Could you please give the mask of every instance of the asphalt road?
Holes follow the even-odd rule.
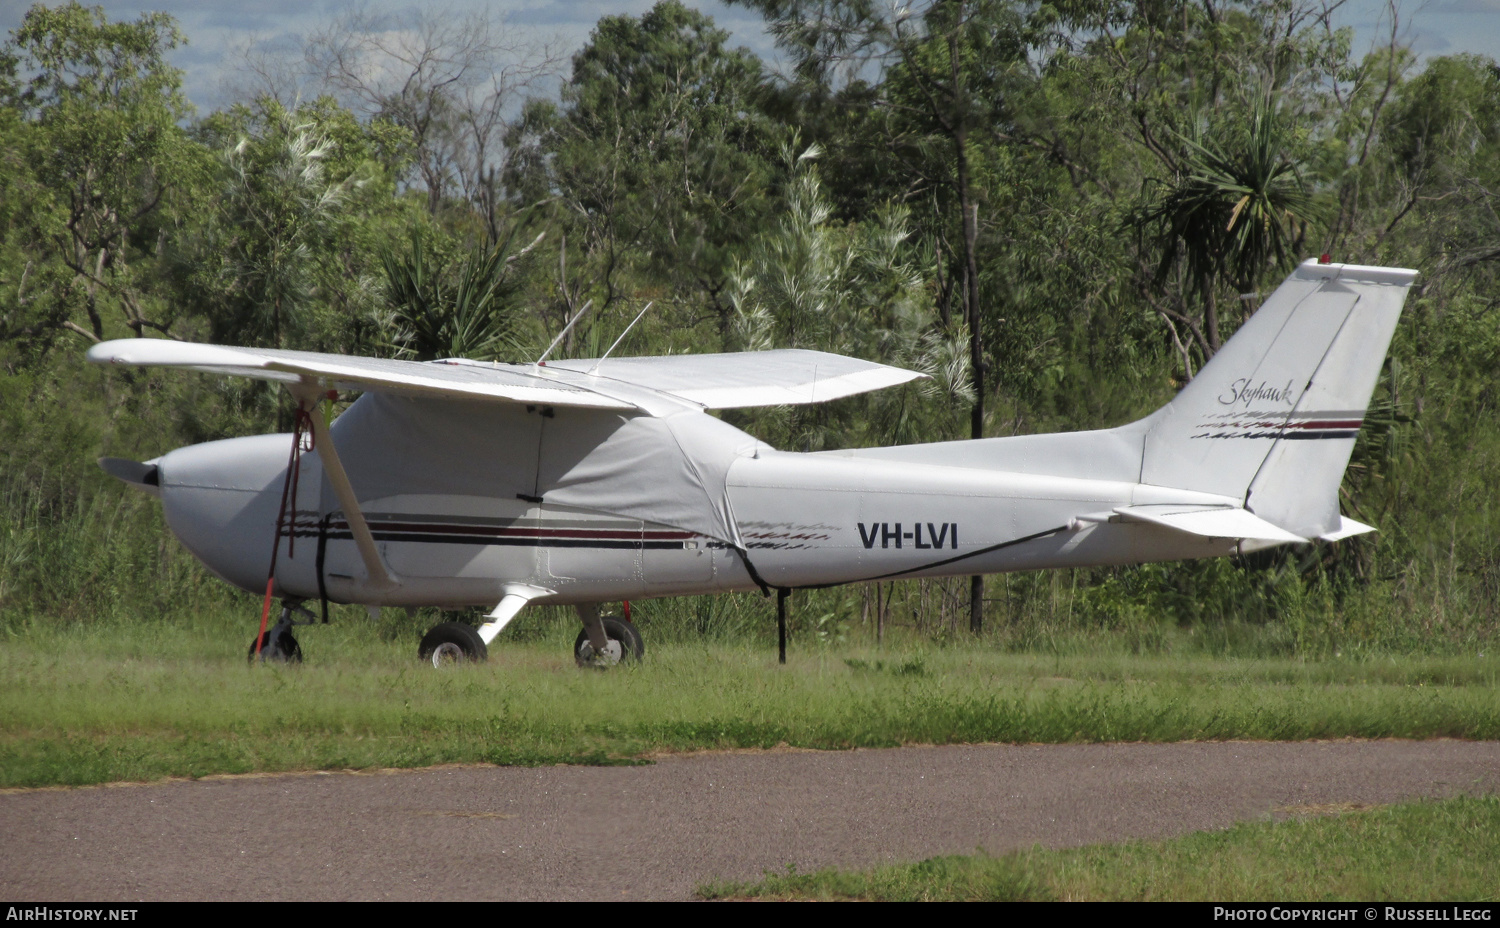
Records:
[[[843,752],[732,753],[671,757],[649,767],[447,768],[373,774],[315,774],[0,794],[0,898],[13,901],[296,900],[457,900],[688,899],[697,883],[720,878],[752,878],[794,863],[799,870],[916,860],[941,853],[1000,852],[1037,843],[1058,847],[1217,828],[1297,807],[1346,802],[1373,803],[1500,791],[1500,742],[1237,743],[931,747]]]

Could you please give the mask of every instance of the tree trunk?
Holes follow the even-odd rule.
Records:
[[[1210,349],[1210,356],[1218,351],[1222,345],[1219,327],[1219,321],[1213,284],[1209,283],[1204,289],[1204,321],[1205,333]]]
[[[969,328],[971,372],[975,398],[971,411],[971,439],[983,438],[984,431],[984,413],[985,381],[980,321],[977,260],[978,209],[972,198],[966,146],[967,136],[966,116],[961,113],[953,138],[955,149],[958,189],[961,212],[964,250],[965,318]],[[982,632],[983,622],[982,576],[971,576],[970,630],[977,635]]]

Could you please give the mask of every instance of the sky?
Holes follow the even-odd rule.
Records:
[[[81,0],[86,6],[102,6],[112,21],[137,19],[143,11],[160,10],[175,16],[189,43],[172,54],[171,62],[185,72],[184,89],[201,114],[232,101],[237,82],[247,78],[236,70],[246,47],[271,49],[297,47],[300,39],[349,9],[363,9],[376,15],[409,13],[420,6],[406,0],[159,0]],[[436,0],[419,5],[426,11],[445,13],[458,20],[467,14],[488,9],[503,15],[508,31],[521,41],[560,43],[568,56],[585,44],[595,23],[603,16],[625,13],[638,16],[650,10],[656,0]],[[714,0],[685,0],[685,5],[699,9],[732,34],[731,46],[747,46],[768,61],[775,51],[764,30],[758,14]],[[34,0],[0,0],[0,29],[7,33],[16,27]],[[47,0],[47,5],[57,5],[62,0]]]
[[[351,6],[347,0],[96,0],[112,20],[133,20],[146,10],[163,10],[177,18],[190,43],[172,54],[172,62],[186,73],[185,89],[201,114],[225,104],[248,78],[236,67],[244,48],[294,48],[300,39]],[[453,0],[440,2],[423,6],[443,10],[456,17],[485,8],[503,13],[508,28],[520,41],[557,41],[569,54],[587,42],[592,27],[602,15],[645,13],[655,0],[600,1],[596,0]],[[1421,57],[1469,52],[1500,58],[1500,0],[1400,0],[1403,37]],[[747,46],[767,61],[775,61],[775,50],[758,14],[714,0],[686,0],[732,34],[731,44]],[[1349,0],[1340,12],[1339,23],[1356,28],[1356,50],[1364,51],[1387,34],[1386,0]],[[0,0],[0,30],[10,31],[20,22],[30,0]],[[398,13],[415,8],[408,0],[365,0],[359,5],[373,14]]]

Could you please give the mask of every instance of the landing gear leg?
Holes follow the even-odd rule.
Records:
[[[303,606],[301,601],[283,600],[282,609],[277,623],[256,641],[252,641],[247,656],[250,661],[260,660],[287,663],[301,663],[303,658],[299,643],[291,633],[292,627],[299,624],[317,624],[318,618]],[[298,615],[305,617],[303,621],[296,620]]]
[[[641,659],[644,653],[643,641],[633,625],[613,617],[600,618],[598,604],[583,604],[576,606],[583,628],[574,643],[575,659],[580,667],[602,668],[625,662],[632,662]]]
[[[597,603],[579,604],[575,607],[583,627],[583,633],[596,656],[608,653],[608,639],[601,620],[599,607]]]

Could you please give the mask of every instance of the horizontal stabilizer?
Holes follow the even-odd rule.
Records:
[[[1215,538],[1232,538],[1278,542],[1304,542],[1309,540],[1278,527],[1243,509],[1219,506],[1189,505],[1148,505],[1116,508],[1115,512],[1129,521],[1136,521],[1159,525],[1193,535]]]
[[[1325,533],[1318,536],[1321,540],[1330,542],[1377,530],[1373,527],[1340,515],[1341,524],[1340,528],[1332,532]]]

